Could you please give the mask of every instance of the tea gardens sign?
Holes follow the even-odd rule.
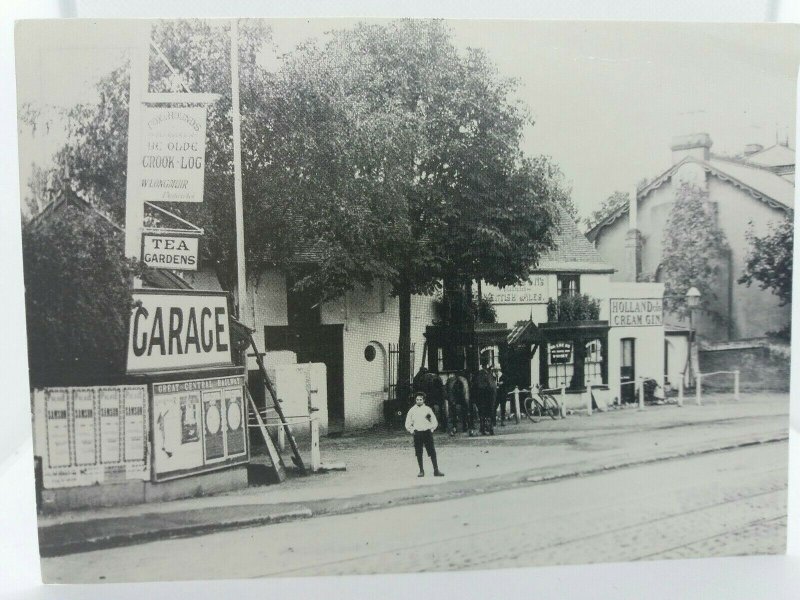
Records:
[[[148,267],[159,268],[189,270],[197,270],[198,256],[198,234],[187,233],[173,234],[154,232],[144,232],[142,242],[142,260]]]
[[[138,373],[232,366],[229,315],[225,292],[192,292],[157,290],[137,290],[133,295],[135,306],[131,315],[127,359],[127,373]]]
[[[611,327],[658,326],[663,326],[663,302],[661,298],[631,298],[625,299],[611,298],[610,303],[610,323]]]

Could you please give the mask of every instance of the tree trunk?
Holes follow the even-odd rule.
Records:
[[[410,351],[411,347],[411,294],[409,282],[403,279],[398,286],[399,308],[399,334],[398,347],[399,351],[397,375],[396,397],[398,409],[405,411],[408,407],[409,402],[411,373]]]

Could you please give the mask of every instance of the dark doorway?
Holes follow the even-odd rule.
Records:
[[[343,377],[344,373],[343,348],[343,325],[318,325],[305,327],[293,326],[265,326],[265,347],[268,351],[289,350],[296,353],[298,363],[322,363],[326,364],[328,397],[327,401],[328,413],[328,428],[331,433],[341,432],[344,428],[344,392]]]
[[[626,382],[635,381],[635,338],[625,338],[621,340],[621,365],[620,370],[621,392],[621,401],[625,403],[631,403],[636,402],[636,395],[635,384],[629,384],[625,385]]]

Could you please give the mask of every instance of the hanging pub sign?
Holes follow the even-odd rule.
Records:
[[[199,239],[197,234],[187,233],[174,234],[170,233],[146,232],[142,235],[142,260],[148,267],[181,270],[197,270]]]
[[[563,342],[561,343],[551,343],[549,346],[549,364],[555,365],[558,364],[572,364],[572,344],[569,342]]]
[[[483,292],[486,298],[494,305],[523,304],[546,304],[550,296],[547,276],[543,275],[534,275],[529,278],[527,282],[518,285],[499,288],[494,286],[486,285],[483,288]]]
[[[143,289],[134,291],[133,298],[135,304],[131,314],[127,359],[127,373],[170,371],[214,367],[232,366],[230,331],[227,298],[224,292],[203,292],[174,290]]]
[[[618,299],[612,298],[610,301],[610,324],[612,327],[657,326],[663,326],[663,302],[661,298],[640,298]]]
[[[153,437],[153,468],[155,481],[160,481],[242,463],[248,461],[247,429],[243,387],[245,383],[242,375],[203,379],[157,383],[152,384],[153,398],[152,427]]]
[[[207,110],[205,106],[182,107],[145,105],[142,109],[142,141],[140,165],[139,199],[144,202],[203,202]]]

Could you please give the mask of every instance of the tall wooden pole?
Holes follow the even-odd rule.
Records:
[[[233,19],[231,23],[231,64],[232,98],[234,178],[236,233],[237,276],[237,291],[239,307],[239,318],[241,322],[252,325],[248,308],[245,256],[243,212],[241,150],[239,81],[238,21]]]
[[[149,89],[149,61],[150,23],[144,20],[134,26],[141,29],[136,33],[132,50],[130,69],[128,137],[127,150],[125,235],[125,256],[131,258],[140,259],[142,233],[144,217],[144,203],[138,193],[140,171],[138,158],[141,153],[141,128],[142,102]],[[134,288],[141,288],[141,282],[137,277],[134,281]]]

